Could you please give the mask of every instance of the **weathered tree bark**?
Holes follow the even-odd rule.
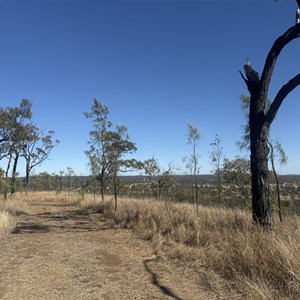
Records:
[[[267,57],[261,77],[252,67],[249,63],[244,66],[245,76],[240,73],[247,86],[250,93],[250,111],[249,115],[250,135],[251,166],[252,180],[252,204],[253,220],[260,225],[267,228],[271,228],[272,224],[269,196],[269,181],[268,158],[269,154],[268,141],[269,129],[283,101],[288,94],[300,84],[300,72],[279,90],[268,111],[265,113],[267,99],[270,82],[277,58],[284,47],[290,42],[296,38],[300,37],[300,23],[289,29],[281,36],[276,40]]]

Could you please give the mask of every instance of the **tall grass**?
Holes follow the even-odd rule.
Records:
[[[26,211],[26,203],[41,201],[45,202],[60,201],[71,205],[78,204],[80,209],[102,213],[107,218],[111,219],[118,226],[133,229],[141,238],[152,241],[157,251],[197,273],[196,279],[209,290],[214,291],[216,299],[276,299],[300,299],[300,219],[296,217],[287,217],[282,224],[276,224],[272,233],[265,232],[253,224],[249,213],[239,210],[208,207],[199,207],[199,214],[196,214],[194,206],[187,204],[178,204],[148,200],[119,199],[118,211],[114,212],[113,201],[100,202],[101,200],[90,195],[81,196],[76,194],[62,193],[26,193],[18,194],[6,201],[0,200],[0,232],[10,232],[14,225],[15,216]]]
[[[97,201],[97,208],[107,217],[112,219],[121,226],[134,229],[142,238],[154,241],[158,250],[163,251],[166,255],[180,263],[186,265],[195,270],[206,284],[208,289],[214,290],[217,296],[223,299],[300,299],[300,221],[298,217],[288,217],[283,224],[276,224],[274,231],[270,233],[265,232],[252,223],[251,216],[243,211],[209,207],[200,207],[198,216],[193,206],[186,204],[180,204],[164,203],[151,200],[136,200],[122,199],[117,212],[113,211],[112,202],[107,202],[101,206]]]
[[[6,200],[4,200],[1,196],[0,201],[0,234],[7,234],[9,233],[15,228],[17,220],[17,216],[26,213],[27,205],[23,198],[22,194],[17,194],[12,197],[10,197]]]
[[[15,219],[12,214],[7,211],[1,211],[0,209],[0,235],[2,234],[6,234],[12,231],[15,227],[16,222]]]

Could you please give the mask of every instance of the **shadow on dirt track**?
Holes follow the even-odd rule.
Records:
[[[13,234],[29,234],[38,233],[61,232],[77,232],[100,231],[110,229],[112,228],[112,224],[102,219],[100,215],[95,213],[88,213],[88,212],[76,209],[70,209],[70,205],[61,204],[57,203],[51,203],[46,207],[60,208],[59,212],[55,211],[46,211],[46,212],[28,215],[25,215],[21,218],[13,232]],[[45,203],[42,204],[36,203],[32,205],[39,206],[37,205],[45,206]],[[60,211],[64,207],[68,208],[66,210]]]

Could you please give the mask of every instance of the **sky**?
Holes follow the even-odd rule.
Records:
[[[93,128],[91,123],[82,113],[90,111],[93,99],[97,98],[110,109],[109,118],[114,125],[123,124],[127,126],[131,141],[135,142],[137,150],[132,157],[143,161],[154,156],[165,169],[170,161],[181,169],[176,172],[183,174],[187,172],[181,159],[192,153],[191,145],[187,145],[187,126],[190,122],[203,133],[196,150],[200,156],[200,173],[209,174],[212,169],[209,156],[212,149],[210,145],[216,133],[220,136],[224,155],[231,160],[237,155],[250,157],[248,152],[240,152],[236,145],[243,135],[242,125],[246,123],[240,105],[240,95],[249,93],[239,73],[248,57],[254,69],[261,73],[266,56],[276,38],[295,24],[296,0],[227,0],[20,0],[0,0],[0,107],[18,106],[22,99],[32,100],[33,122],[40,128],[55,131],[55,137],[61,142],[52,152],[50,159],[35,169],[36,174],[41,172],[58,173],[72,167],[77,175],[89,175],[88,160],[84,152],[88,149],[89,131]],[[299,138],[300,87],[285,99],[272,126],[271,136],[280,141],[288,157],[288,164],[278,169],[281,174],[300,174]],[[273,98],[283,84],[300,71],[299,41],[294,41],[287,46],[279,57],[271,84],[269,98]],[[21,163],[18,171],[23,174],[23,168]]]

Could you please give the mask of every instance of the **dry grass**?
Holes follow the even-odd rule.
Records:
[[[0,235],[2,234],[6,234],[11,232],[15,227],[16,221],[13,215],[7,211],[0,211]]]
[[[300,299],[300,219],[296,217],[290,217],[285,219],[283,224],[276,224],[272,233],[265,232],[253,225],[250,214],[242,211],[219,208],[200,207],[198,216],[193,206],[186,204],[175,204],[155,201],[150,199],[144,200],[120,199],[117,212],[114,212],[112,199],[103,203],[99,198],[95,198],[91,195],[80,196],[75,194],[59,193],[25,193],[0,204],[0,232],[4,224],[14,224],[7,220],[19,211],[27,210],[24,202],[33,201],[64,201],[71,205],[78,204],[80,209],[96,211],[113,220],[119,226],[134,229],[143,239],[152,240],[157,250],[179,264],[183,265],[196,271],[199,276],[195,279],[206,285],[207,289],[214,292],[217,299]]]
[[[79,193],[73,192],[55,192],[45,191],[43,192],[28,192],[18,193],[13,197],[22,199],[22,201],[26,203],[29,202],[37,202],[42,201],[43,203],[48,202],[62,202],[66,203],[70,205],[79,205],[82,199],[82,198]]]
[[[109,201],[104,202],[99,199],[99,197],[95,197],[95,196],[90,194],[86,194],[84,197],[84,198],[81,199],[80,204],[81,209],[86,210],[92,210],[97,212],[101,212],[101,213],[105,211],[107,212],[111,211],[112,208],[110,206],[111,202]]]
[[[158,250],[162,251],[174,260],[196,270],[209,289],[214,291],[219,298],[246,299],[300,299],[300,262],[299,258],[300,246],[300,220],[296,217],[286,219],[283,225],[276,224],[274,232],[270,234],[261,230],[252,224],[251,216],[244,212],[237,210],[201,207],[197,217],[193,206],[185,204],[175,204],[158,202],[151,200],[130,200],[121,199],[117,213],[113,212],[113,206],[111,200],[105,204],[95,203],[97,209],[120,225],[135,230],[142,238],[154,241]]]
[[[26,214],[28,204],[26,203],[43,201],[43,203],[46,202],[61,201],[70,205],[79,205],[83,198],[77,193],[63,192],[59,193],[51,192],[24,192],[22,193],[17,193],[12,196],[9,196],[7,200],[3,200],[3,196],[0,196],[0,234],[6,234],[12,232],[16,225],[18,215]]]
[[[26,213],[26,208],[27,206],[24,200],[23,195],[19,194],[12,196],[5,200],[2,197],[0,200],[0,234],[5,234],[9,233],[15,228],[17,216]]]

